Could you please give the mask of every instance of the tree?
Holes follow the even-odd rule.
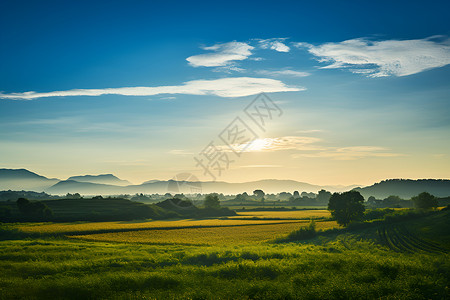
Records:
[[[254,196],[258,199],[264,204],[265,199],[264,198],[265,194],[262,190],[258,189],[259,190],[254,190],[253,192]]]
[[[324,203],[324,204],[328,203],[330,198],[331,198],[332,194],[329,192],[323,189],[319,191],[317,196],[316,197],[316,201],[320,203]]]
[[[204,202],[204,206],[207,208],[220,208],[220,203],[219,198],[217,194],[210,194],[206,196]]]
[[[362,195],[357,191],[349,191],[341,194],[339,193],[334,193],[331,197],[328,204],[328,209],[336,220],[338,224],[346,226],[352,221],[357,220],[362,218],[365,208],[363,203],[364,199]]]
[[[20,212],[27,217],[30,218],[38,220],[51,218],[53,215],[53,213],[50,208],[46,207],[48,206],[41,202],[30,202],[28,199],[24,198],[19,198],[16,202],[17,205]]]
[[[259,190],[254,190],[253,193],[256,198],[259,199],[263,198],[265,194],[262,190],[258,189]]]
[[[435,196],[432,195],[427,192],[423,192],[418,195],[412,198],[413,203],[416,208],[426,209],[431,208],[435,208],[438,206],[438,202]]]
[[[22,214],[26,215],[30,213],[30,210],[31,206],[30,205],[31,203],[28,199],[24,198],[18,198],[18,200],[16,202],[18,209]]]
[[[293,196],[293,198],[300,198],[300,195],[298,191],[294,191]]]

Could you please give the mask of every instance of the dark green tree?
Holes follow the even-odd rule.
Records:
[[[22,214],[27,215],[30,213],[31,207],[31,203],[28,199],[24,198],[18,198],[18,200],[16,202],[18,209]]]
[[[438,202],[435,196],[430,194],[427,192],[423,192],[418,195],[414,197],[413,196],[411,200],[413,201],[415,207],[417,208],[424,209],[435,208],[438,206]]]
[[[205,197],[204,204],[205,208],[220,208],[220,203],[219,198],[217,194],[210,194]]]
[[[317,196],[316,197],[316,201],[320,203],[324,203],[324,204],[328,203],[330,198],[331,198],[332,194],[329,192],[323,189],[319,191]]]
[[[336,220],[338,224],[346,226],[352,221],[357,220],[362,218],[365,208],[363,203],[364,199],[360,193],[356,191],[350,191],[342,193],[334,193],[331,197],[328,204],[328,209]]]
[[[259,190],[254,190],[253,193],[256,198],[259,199],[263,198],[265,194],[262,190],[258,189]]]
[[[258,189],[256,190],[254,190],[253,193],[256,199],[260,200],[264,205],[265,197],[264,199],[265,194],[262,190]]]
[[[19,198],[16,202],[17,205],[20,212],[29,219],[34,220],[46,220],[50,219],[53,215],[51,209],[47,207],[48,206],[41,202],[30,202],[28,199],[24,198]]]

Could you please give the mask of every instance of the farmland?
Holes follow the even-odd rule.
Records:
[[[322,218],[330,218],[331,216],[329,210],[292,210],[288,211],[242,211],[238,213],[238,216],[228,217],[231,218],[236,218],[234,219],[243,218],[265,218],[269,219],[272,218],[277,219],[275,218],[284,219],[299,219]]]
[[[217,226],[213,227],[205,226],[193,228],[187,227],[180,229],[148,230],[142,231],[130,231],[110,233],[68,236],[70,237],[98,241],[127,242],[138,243],[161,244],[206,245],[236,245],[257,244],[267,242],[276,238],[283,236],[296,229],[307,224],[307,222],[267,222],[252,225],[239,223],[239,225]],[[330,221],[326,222],[318,222],[318,228],[324,230],[339,227],[335,221]]]
[[[11,224],[3,227],[3,232],[9,231],[12,236],[0,242],[0,294],[2,299],[37,298],[80,299],[179,299],[265,299],[296,298],[301,299],[346,298],[350,299],[373,298],[421,298],[443,299],[448,296],[450,272],[449,255],[449,210],[426,213],[421,217],[393,223],[381,223],[355,230],[342,230],[322,213],[317,211],[303,211],[295,216],[288,214],[293,212],[250,212],[242,215],[250,219],[216,219],[119,222],[41,223]],[[307,218],[315,218],[319,236],[311,240],[301,242],[275,243],[275,239],[310,223]],[[275,218],[275,214],[280,220],[251,219],[256,216],[263,218]]]

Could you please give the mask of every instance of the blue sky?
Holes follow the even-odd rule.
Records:
[[[181,172],[190,172],[204,180],[211,180],[195,163],[194,158],[212,141],[218,142],[218,135],[262,90],[284,111],[282,117],[272,119],[265,132],[258,132],[258,141],[224,170],[217,179],[235,182],[267,178],[292,179],[320,184],[369,184],[387,178],[449,178],[450,80],[449,4],[445,1],[345,2],[261,1],[255,2],[229,1],[225,3],[160,1],[79,1],[70,3],[61,1],[2,1],[0,8],[0,166],[10,168],[26,168],[50,177],[66,178],[72,175],[110,173],[137,183],[154,178],[168,179]]]

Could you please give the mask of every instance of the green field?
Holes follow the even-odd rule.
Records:
[[[375,298],[398,299],[445,299],[449,297],[450,261],[450,210],[432,212],[416,218],[390,222],[381,222],[359,229],[344,230],[328,219],[316,221],[318,236],[311,240],[287,243],[273,242],[278,237],[286,236],[291,230],[308,225],[308,220],[239,220],[227,219],[82,223],[34,223],[2,225],[2,240],[0,244],[0,299],[370,299]],[[311,217],[318,212],[311,211]]]

